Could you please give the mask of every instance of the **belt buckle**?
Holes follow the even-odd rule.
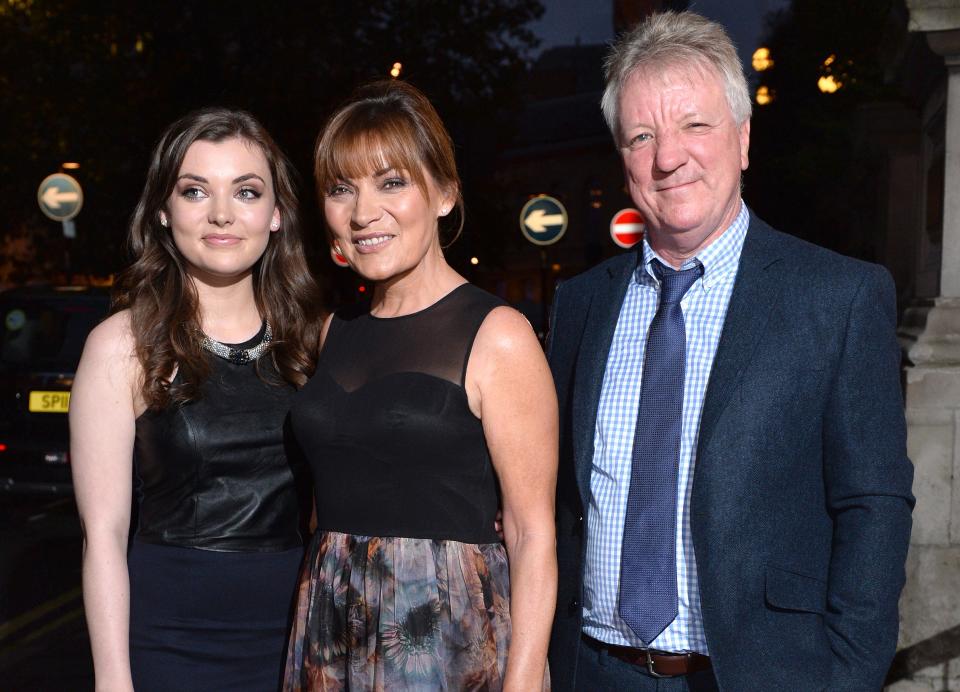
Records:
[[[642,649],[646,660],[645,662],[648,673],[651,677],[658,678],[669,678],[674,676],[658,673],[655,669],[653,657],[650,649]]]

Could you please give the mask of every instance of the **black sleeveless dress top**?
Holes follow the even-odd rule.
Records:
[[[288,454],[283,432],[294,388],[282,382],[268,355],[247,364],[235,364],[209,353],[210,375],[201,387],[199,400],[157,411],[147,411],[137,419],[134,453],[135,495],[138,507],[135,540],[149,543],[223,551],[252,552],[283,551],[302,545],[300,526],[302,500],[297,490],[301,471],[307,470],[294,451]],[[247,348],[261,342],[264,327],[258,335],[235,348]],[[257,366],[261,371],[267,382],[258,375]]]
[[[298,393],[291,410],[292,430],[313,471],[318,529],[357,535],[452,540],[467,543],[492,543],[500,541],[493,528],[498,502],[495,477],[480,420],[470,411],[464,384],[467,363],[477,331],[489,312],[504,302],[471,284],[462,284],[431,306],[417,313],[393,318],[376,318],[369,313],[369,304],[339,311],[332,320],[314,378]]]

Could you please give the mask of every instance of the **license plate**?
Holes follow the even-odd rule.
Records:
[[[29,397],[29,402],[28,407],[30,412],[35,413],[67,413],[69,408],[70,392],[66,391],[31,391]]]

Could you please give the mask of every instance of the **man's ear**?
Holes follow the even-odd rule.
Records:
[[[739,131],[741,162],[741,171],[748,169],[749,159],[748,154],[750,139],[750,120],[749,118],[740,125]]]

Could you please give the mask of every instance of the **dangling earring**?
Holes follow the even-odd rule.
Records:
[[[166,215],[161,212],[160,215],[160,222],[161,226],[166,227],[164,228],[168,227],[168,220],[166,216]]]
[[[349,264],[343,256],[338,245],[335,244],[330,247],[330,252],[331,258],[335,265],[339,267],[345,268],[350,266]]]

